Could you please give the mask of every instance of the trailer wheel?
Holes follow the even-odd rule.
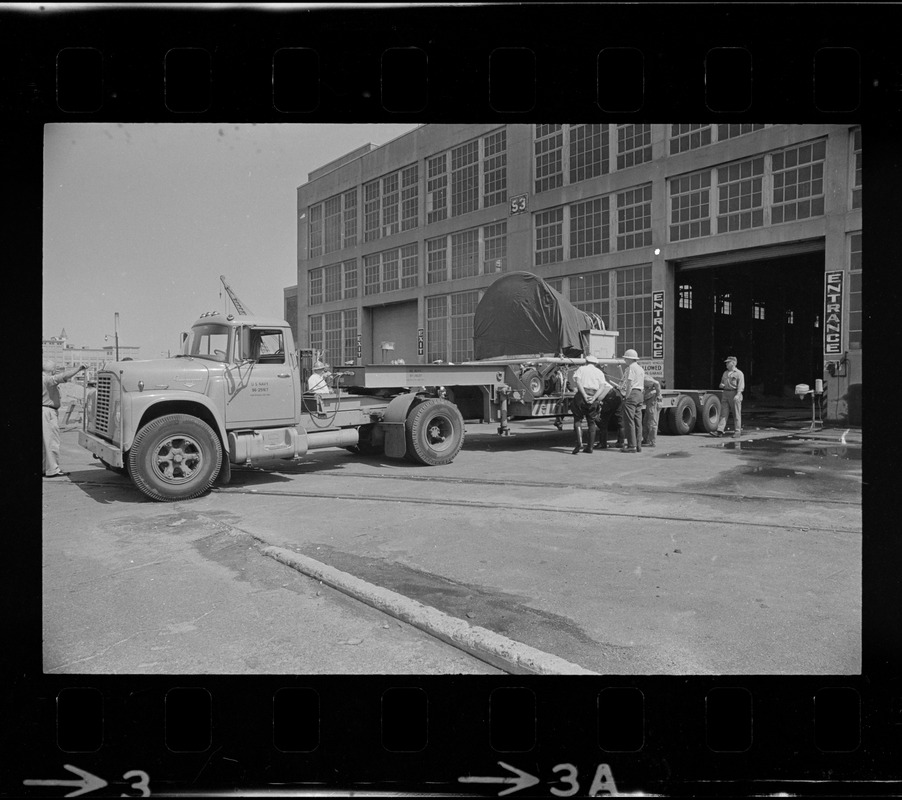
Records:
[[[522,382],[533,399],[540,397],[544,394],[545,386],[545,382],[536,369],[529,368],[523,371],[519,377]]]
[[[407,447],[405,456],[410,460],[427,465],[437,466],[451,463],[463,445],[464,435],[464,425],[462,416],[456,406],[444,399],[432,398],[412,407],[405,421]]]
[[[670,427],[673,432],[678,435],[686,435],[690,433],[694,430],[696,424],[697,414],[694,400],[690,397],[686,396],[681,396],[671,411]]]
[[[709,395],[697,405],[697,415],[696,430],[700,432],[707,433],[713,432],[717,427],[721,413],[721,403],[720,398],[715,395]]]
[[[669,407],[667,408],[661,409],[659,416],[658,427],[658,433],[668,435],[672,434],[672,423],[673,409]]]
[[[129,470],[133,481],[140,491],[153,500],[169,502],[194,498],[209,490],[218,475],[222,460],[222,448],[217,436],[210,426],[198,418],[184,414],[172,414],[152,420],[138,432],[128,455]]]

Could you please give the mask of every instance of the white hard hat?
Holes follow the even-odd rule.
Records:
[[[623,353],[623,358],[628,359],[639,360],[639,357],[635,349],[629,349]]]
[[[325,367],[324,363],[320,361],[316,361],[313,366],[313,370],[323,370],[326,368]]]
[[[586,354],[585,359],[586,362],[591,364],[598,365],[599,361],[598,358],[593,355],[587,355]]]

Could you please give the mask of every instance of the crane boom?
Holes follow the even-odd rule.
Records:
[[[241,301],[229,285],[226,280],[225,276],[221,274],[220,279],[224,287],[227,294],[231,300],[236,311],[241,315],[251,315],[252,313],[250,309],[244,304]]]

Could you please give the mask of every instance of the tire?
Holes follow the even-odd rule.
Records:
[[[697,417],[695,402],[690,396],[681,396],[671,411],[670,426],[670,430],[677,435],[686,435],[692,432],[695,428]]]
[[[543,395],[545,390],[545,382],[536,369],[529,368],[523,371],[519,377],[521,382],[523,383],[531,397],[530,399],[534,399]]]
[[[673,433],[672,428],[672,424],[673,408],[669,407],[661,409],[659,416],[658,429],[659,434],[669,435]]]
[[[463,445],[464,435],[464,425],[462,416],[456,406],[444,399],[433,398],[411,407],[405,422],[406,438],[406,458],[421,464],[435,466],[451,463]]]
[[[712,432],[716,429],[719,422],[722,408],[720,398],[715,395],[708,395],[704,400],[697,404],[697,414],[696,431],[704,433],[708,433]]]
[[[209,490],[219,473],[222,461],[222,448],[218,437],[209,425],[195,417],[183,414],[172,414],[152,420],[138,432],[128,455],[129,470],[133,481],[140,491],[153,500],[169,502],[194,498]]]

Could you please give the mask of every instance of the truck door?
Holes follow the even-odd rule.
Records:
[[[285,335],[282,329],[242,327],[237,332],[234,357],[226,372],[226,420],[228,428],[286,426],[296,424],[295,410],[297,400],[296,371],[285,348]]]

